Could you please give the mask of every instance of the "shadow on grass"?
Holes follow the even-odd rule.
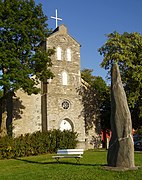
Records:
[[[86,164],[80,163],[66,162],[62,161],[56,162],[58,161],[53,162],[53,161],[48,162],[34,161],[23,159],[17,158],[14,160],[22,161],[28,163],[37,164],[41,164],[45,165],[46,164],[51,164],[49,165],[53,164],[57,165],[58,164],[70,165],[81,166],[106,166],[106,164]]]

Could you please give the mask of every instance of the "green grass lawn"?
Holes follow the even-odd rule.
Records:
[[[50,154],[22,158],[6,160],[0,160],[0,180],[39,180],[37,179],[44,180],[138,180],[142,179],[142,167],[137,170],[130,171],[120,172],[105,170],[104,167],[106,164],[107,151],[95,151],[91,150],[93,151],[86,151],[84,154],[82,159],[80,159],[80,164],[76,164],[76,160],[71,158],[72,159],[61,159],[59,164],[55,161],[57,160],[52,159],[52,155]],[[142,166],[142,153],[135,153],[135,162],[136,166]]]

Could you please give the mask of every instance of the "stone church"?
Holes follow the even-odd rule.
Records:
[[[80,64],[80,44],[70,35],[68,33],[66,26],[62,25],[58,26],[46,40],[45,45],[46,50],[49,48],[55,48],[55,53],[52,57],[52,61],[53,65],[51,69],[55,76],[53,79],[49,79],[47,83],[43,83],[39,84],[42,90],[38,95],[33,95],[29,96],[20,90],[16,94],[14,110],[15,114],[13,122],[13,132],[16,137],[21,134],[30,133],[37,131],[42,131],[54,129],[60,129],[61,131],[65,129],[77,132],[78,134],[78,148],[82,148],[86,149],[94,147],[93,139],[100,137],[96,131],[96,127],[95,123],[86,133],[85,122],[84,105],[82,101],[82,96],[80,92],[81,89],[87,89],[87,84],[81,79]],[[17,107],[21,107],[18,111],[18,115],[16,116],[17,111]],[[93,117],[95,120],[95,114]]]

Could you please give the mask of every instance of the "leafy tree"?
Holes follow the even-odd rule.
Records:
[[[101,78],[103,77],[97,76],[93,76],[92,74],[93,70],[91,69],[83,69],[81,72],[81,76],[90,86],[91,90],[90,91],[90,95],[92,91],[96,96],[96,97],[94,101],[92,101],[93,97],[92,99],[93,96],[91,96],[91,101],[90,99],[91,107],[93,106],[93,109],[98,108],[97,114],[99,114],[99,116],[98,118],[100,119],[101,127],[102,130],[106,130],[110,129],[110,87],[106,85],[106,82]]]
[[[5,112],[6,106],[6,102],[9,94],[14,95],[14,92],[20,88],[30,95],[30,94],[34,93],[34,94],[38,93],[40,89],[36,87],[40,80],[45,82],[47,78],[51,78],[54,76],[50,70],[50,66],[52,65],[50,57],[54,52],[54,50],[50,49],[47,52],[42,44],[42,43],[48,35],[49,33],[46,22],[47,18],[43,13],[41,4],[36,6],[34,0],[0,0],[0,10],[1,8],[0,15],[0,89],[2,89],[3,93],[1,93],[2,98],[1,99],[2,104],[1,107],[2,113]]]
[[[126,32],[122,34],[119,34],[118,32],[114,32],[112,33],[107,35],[107,40],[105,44],[99,49],[100,54],[104,56],[103,62],[102,62],[101,66],[106,69],[110,71],[112,64],[112,63],[117,62],[119,66],[121,74],[122,79],[127,96],[128,100],[128,103],[131,111],[133,123],[133,127],[137,128],[139,126],[142,124],[142,36],[141,34],[136,32],[132,33],[128,33]]]
[[[90,85],[101,95],[101,92],[102,94],[105,90],[106,92],[107,87],[106,82],[101,78],[103,77],[97,76],[93,76],[92,74],[93,70],[91,69],[83,69],[81,72],[81,77]]]
[[[0,91],[0,97],[4,96],[3,95],[3,91],[1,89]]]
[[[85,80],[88,84],[92,86],[94,82],[95,76],[92,75],[93,69],[83,69],[81,72],[81,76],[83,80]]]

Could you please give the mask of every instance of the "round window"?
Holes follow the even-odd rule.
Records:
[[[70,102],[68,100],[64,100],[62,103],[63,110],[64,109],[69,109],[70,105]]]

